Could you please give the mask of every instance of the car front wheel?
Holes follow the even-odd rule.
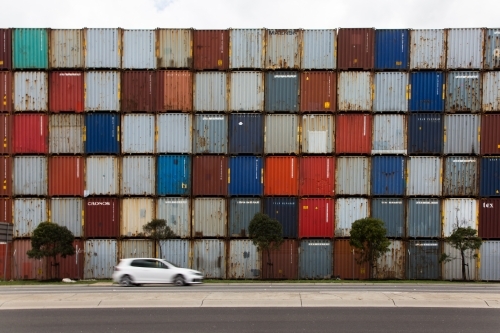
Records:
[[[185,285],[185,281],[183,277],[184,276],[179,275],[177,276],[176,276],[174,280],[174,284],[177,286],[183,286]]]
[[[124,287],[129,287],[133,285],[132,279],[127,275],[125,275],[121,277],[120,281],[120,285]]]

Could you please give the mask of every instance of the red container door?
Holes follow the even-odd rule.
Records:
[[[0,69],[5,70],[10,70],[12,67],[12,57],[11,59],[12,51],[12,38],[11,29],[0,29]]]
[[[158,71],[158,111],[167,111],[188,112],[193,110],[192,102],[193,100],[193,76],[192,72],[186,71]]]
[[[84,157],[64,156],[58,156],[49,158],[49,196],[83,196],[84,186]]]
[[[358,255],[354,249],[349,243],[349,239],[336,239],[334,242],[334,248],[333,252],[334,262],[334,276],[339,278],[343,280],[347,279],[351,279],[362,280],[370,278],[370,270],[369,265],[367,262],[361,265],[357,263]]]
[[[486,239],[500,239],[500,199],[483,199],[479,201],[479,228],[478,233],[479,237]]]
[[[335,157],[322,157],[302,156],[299,161],[299,170],[300,178],[299,195],[302,196],[334,196],[335,180]]]
[[[226,196],[228,189],[228,158],[223,156],[195,156],[193,163],[193,196]]]
[[[266,157],[265,161],[264,178],[264,194],[274,196],[298,196],[298,180],[299,176],[298,171],[298,161],[297,157],[281,157],[276,156],[272,157]]]
[[[122,84],[121,107],[123,112],[156,112],[156,96],[157,92],[156,83],[156,72],[152,71],[126,71],[122,73],[123,86]]]
[[[13,219],[12,210],[13,210],[12,203],[12,199],[10,198],[0,198],[0,222],[2,222],[13,223]]]
[[[1,139],[0,148],[0,154],[10,154],[11,150],[11,140],[12,116],[8,114],[0,114],[0,141]]]
[[[11,262],[13,250],[13,243],[11,242],[9,243],[0,243],[0,280],[4,280],[8,281],[12,279],[11,270],[12,265]]]
[[[300,108],[302,112],[334,112],[336,109],[337,81],[335,72],[301,72],[300,91]]]
[[[84,77],[83,72],[71,71],[73,72],[51,72],[49,79],[49,110],[53,112],[84,112]]]
[[[368,154],[371,152],[372,132],[372,116],[364,114],[339,114],[336,119],[336,153],[339,154],[349,153],[360,154]]]
[[[11,72],[0,72],[0,112],[9,112],[13,111],[12,96],[12,76]]]
[[[298,279],[298,242],[295,240],[290,240],[286,239],[282,244],[279,249],[274,249],[270,250],[270,262],[268,262],[267,254],[262,256],[262,271],[263,269],[262,278],[265,279]]]
[[[355,69],[361,69],[368,70],[374,68],[374,52],[375,30],[371,28],[350,28],[346,29],[339,29],[338,34],[338,69],[342,70]]]
[[[496,155],[500,154],[500,114],[496,114],[490,115],[491,114],[482,115],[481,124],[481,154],[486,155]]]
[[[1,184],[0,189],[0,196],[11,196],[12,194],[12,158],[8,156],[0,156],[0,180]]]
[[[14,130],[13,137],[13,154],[48,154],[48,115],[32,114],[17,114],[13,116],[13,126]]]
[[[84,232],[85,238],[115,238],[119,237],[120,229],[120,214],[119,199],[115,198],[97,197],[93,198],[87,198],[85,201],[85,211]]]
[[[56,273],[59,278],[69,278],[74,280],[78,280],[83,279],[84,265],[84,240],[76,240],[73,242],[73,246],[75,249],[75,255],[63,258],[59,255],[56,259],[59,264],[58,274],[54,267],[52,273],[54,277]]]
[[[323,198],[307,198],[299,200],[299,238],[310,238],[314,237],[319,238],[333,238],[334,232],[334,204],[333,199]]]
[[[229,30],[194,30],[193,43],[194,41],[194,70],[224,70],[228,69],[229,57]]]

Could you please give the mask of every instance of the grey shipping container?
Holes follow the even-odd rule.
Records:
[[[477,230],[478,228],[478,207],[479,203],[478,200],[470,198],[454,198],[443,200],[443,237],[449,237],[457,227],[465,228],[470,227]]]
[[[154,242],[152,240],[138,239],[132,240],[123,240],[119,241],[118,246],[118,259],[127,258],[151,258],[154,256],[153,249]]]
[[[127,69],[156,69],[156,34],[155,30],[123,30],[122,40],[123,46],[122,59],[122,68]]]
[[[171,239],[167,240],[159,240],[159,246],[161,249],[161,255],[157,256],[173,264],[178,267],[187,268],[191,268],[190,258],[191,252],[191,241],[182,239]],[[159,248],[157,252],[159,254],[160,250]]]
[[[264,150],[265,154],[299,154],[299,120],[297,115],[266,115],[265,122],[265,146]]]
[[[457,72],[449,72],[447,75],[446,92],[445,107],[445,111],[450,112],[481,112],[481,76],[480,72],[465,71],[459,71]]]
[[[47,195],[48,174],[47,165],[47,157],[37,156],[16,156],[14,159],[14,181],[13,194],[18,195],[43,196]]]
[[[260,69],[264,68],[265,60],[265,51],[266,29],[230,29],[230,36],[229,67],[233,69],[247,68],[252,69]]]
[[[453,259],[449,262],[443,262],[442,267],[443,280],[462,280],[462,264],[461,255],[460,251],[452,246],[448,243],[444,241],[443,248],[443,252],[450,256]],[[465,280],[478,280],[478,266],[479,262],[475,255],[480,251],[468,249],[464,251],[465,272]]]
[[[438,157],[419,157],[411,156],[407,162],[407,195],[412,196],[440,196],[442,191],[442,184],[441,180],[442,174],[442,160]]]
[[[365,218],[370,216],[368,199],[364,198],[339,198],[336,200],[335,215],[335,237],[349,237],[351,228],[353,222],[359,219]]]
[[[299,87],[300,81],[298,72],[294,71],[270,71],[265,74],[265,109],[269,112],[280,112],[297,113],[299,110],[299,99],[300,91]]]
[[[483,69],[484,34],[484,29],[480,28],[456,28],[447,30],[447,69]]]
[[[84,64],[83,34],[83,30],[79,29],[50,29],[50,68],[83,68]]]
[[[475,155],[479,154],[480,148],[479,136],[480,130],[480,115],[462,114],[449,115],[449,114],[444,116],[444,154],[462,154]]]
[[[439,199],[419,198],[412,198],[408,200],[407,217],[407,236],[411,238],[441,238],[441,203]]]
[[[373,77],[371,72],[342,72],[339,74],[338,93],[338,111],[372,111],[372,85]]]
[[[382,220],[387,231],[386,236],[393,238],[398,238],[405,237],[405,219],[404,221],[405,214],[404,203],[403,199],[399,198],[373,198],[371,201],[371,217],[376,218]]]
[[[262,206],[261,199],[257,198],[245,198],[231,198],[229,205],[229,236],[233,238],[240,237],[248,237],[248,229],[250,222],[253,218],[255,214],[262,211]]]
[[[82,228],[83,224],[83,198],[52,198],[50,203],[50,207],[49,216],[51,221],[61,226],[65,226],[72,232],[75,237],[79,238],[83,236]]]
[[[193,145],[192,142],[192,117],[190,114],[172,113],[173,114],[157,114],[157,130],[158,132],[157,145],[156,149],[158,153],[191,153]]]
[[[477,165],[478,165],[476,157],[466,156],[448,156],[445,160],[443,187],[443,195],[446,196],[458,197],[463,196],[475,196],[478,194]]]
[[[126,156],[122,158],[122,168],[121,191],[121,195],[155,195],[155,174],[156,176],[155,167],[155,161],[153,156]]]
[[[484,55],[485,53],[484,69],[500,69],[500,29],[496,28],[497,29],[486,29],[485,36],[486,34],[485,41],[485,50]]]
[[[195,115],[194,122],[193,149],[193,153],[200,154],[226,154],[228,149],[228,119],[226,115]]]
[[[49,118],[49,152],[52,154],[83,154],[84,150],[83,139],[82,141],[84,122],[83,115],[75,114],[52,114]]]
[[[300,61],[302,37],[302,31],[299,29],[267,29],[267,39],[265,44],[266,48],[266,56],[265,67],[268,69],[300,69]]]
[[[252,72],[232,72],[230,75],[230,105],[229,107],[230,111],[264,111],[264,77],[262,72]]]
[[[85,73],[85,111],[120,111],[120,106],[119,98],[120,94],[120,73],[116,71],[90,71]]]
[[[94,240],[89,240],[85,241],[84,250],[85,254],[84,273],[84,279],[111,279],[114,267],[118,263],[117,252],[117,240],[105,239],[96,239]]]
[[[302,31],[303,36],[301,63],[301,69],[336,69],[336,64],[337,60],[336,53],[336,29],[307,29]]]
[[[405,279],[405,267],[406,269],[405,262],[406,253],[405,248],[405,243],[401,240],[390,240],[389,251],[384,253],[381,257],[378,258],[375,269],[374,277],[378,279],[399,279],[397,280]]]
[[[48,111],[48,76],[47,72],[14,72],[14,111]]]
[[[228,274],[227,278],[232,279],[256,279],[261,277],[261,258],[260,253],[257,248],[253,243],[252,240],[231,240],[229,243]]]
[[[370,158],[364,157],[337,157],[336,174],[336,179],[335,183],[337,195],[370,195]]]
[[[158,68],[191,68],[193,61],[193,29],[157,29],[158,56],[157,63]]]
[[[192,268],[201,272],[205,278],[226,279],[226,247],[225,241],[222,240],[206,239],[204,240],[195,240],[193,243],[193,263]]]
[[[154,153],[155,139],[155,116],[151,114],[127,114],[123,115],[122,124],[122,153],[127,154],[141,154]]]
[[[479,270],[480,279],[484,281],[500,281],[500,241],[484,241],[481,247],[480,252],[480,272]]]
[[[482,87],[483,91],[482,100],[482,107],[483,111],[500,111],[500,72],[495,71],[493,72],[485,72],[483,75],[483,82]]]
[[[21,199],[14,199],[14,226],[13,235],[15,238],[24,237],[31,237],[34,231],[40,223],[48,220],[47,211],[47,203],[46,199],[28,198]]]
[[[200,112],[223,112],[228,111],[227,100],[228,102],[228,74],[221,72],[197,72],[194,77],[194,97],[193,106],[195,111]]]
[[[301,152],[309,154],[317,154],[332,153],[334,149],[335,141],[335,118],[330,115],[304,115],[302,118],[302,127],[301,134],[302,132]]]
[[[226,200],[223,198],[198,198],[193,200],[193,206],[192,213],[193,211],[192,222],[193,230],[192,232],[194,237],[225,237],[227,228],[227,219]]]
[[[406,155],[407,151],[407,134],[406,130],[407,126],[407,119],[405,115],[389,114],[378,114],[374,116],[373,124],[372,149],[372,154],[402,154]]]
[[[165,220],[167,224],[178,237],[183,238],[191,237],[191,217],[190,200],[186,198],[166,197],[157,198],[156,209],[156,218]]]
[[[410,30],[410,69],[445,69],[446,55],[446,37],[445,30],[441,29],[417,29],[413,30]]]
[[[392,72],[380,72],[374,74],[374,89],[373,112],[408,112],[408,73]]]
[[[117,69],[121,68],[121,29],[117,28],[85,28],[85,68],[108,68]]]
[[[118,158],[111,156],[90,156],[86,158],[86,186],[85,195],[114,195],[119,194],[119,183],[118,176],[119,178]]]
[[[299,264],[299,278],[304,279],[330,279],[333,274],[333,244],[331,240],[322,239],[320,240],[309,239],[300,241]]]
[[[410,240],[407,249],[407,278],[411,280],[436,280],[441,278],[441,264],[439,263],[439,259],[441,252],[441,247],[439,241],[435,240]]]

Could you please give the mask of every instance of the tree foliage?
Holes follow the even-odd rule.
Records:
[[[267,265],[273,266],[272,265],[270,254],[270,249],[278,249],[283,242],[283,236],[282,225],[275,219],[270,218],[268,215],[261,213],[257,213],[250,222],[249,227],[249,236],[252,240],[253,244],[257,246],[258,250],[267,252]]]
[[[164,239],[168,239],[178,237],[175,233],[167,224],[166,220],[162,219],[154,219],[143,226],[143,230],[146,237],[155,241],[155,246],[160,240]],[[161,246],[159,247],[160,253],[160,258],[162,258]]]

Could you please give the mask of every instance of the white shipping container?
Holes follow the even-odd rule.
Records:
[[[103,239],[97,239],[93,240],[89,240],[85,241],[84,250],[85,255],[84,266],[84,279],[110,279],[114,270],[114,266],[118,264],[117,251],[117,240]]]
[[[281,114],[265,115],[265,154],[299,154],[299,119],[297,115]]]
[[[121,68],[121,29],[113,28],[86,28],[84,33],[85,37],[85,68],[110,68],[117,69]]]
[[[193,236],[198,238],[201,237],[225,237],[227,234],[227,215],[226,200],[223,198],[197,198],[193,200],[193,214],[192,218],[193,230]]]
[[[478,155],[480,151],[480,143],[479,139],[480,129],[480,115],[464,114],[452,114],[454,115],[447,114],[444,118],[444,154],[459,154]]]
[[[262,72],[232,72],[230,75],[230,111],[264,111],[264,77]]]
[[[47,167],[47,158],[39,156],[16,156],[14,159],[14,182],[13,195],[22,195],[43,196],[47,195],[48,174]]]
[[[334,149],[335,131],[335,120],[333,116],[329,115],[304,115],[302,118],[302,131],[301,129],[302,137],[301,148],[302,153],[313,154],[319,154],[332,153]]]
[[[120,104],[119,100],[120,92],[120,73],[116,71],[90,71],[85,73],[85,111],[120,111]]]
[[[115,195],[119,193],[118,180],[118,158],[110,156],[90,156],[86,158],[86,186],[85,195]]]
[[[407,195],[414,196],[440,196],[442,191],[442,160],[438,157],[421,157],[411,156],[407,162]]]
[[[227,101],[228,91],[228,74],[221,72],[197,72],[194,77],[194,100],[193,107],[195,111],[223,112],[228,111]]]
[[[14,111],[48,111],[48,72],[14,72]]]
[[[384,253],[383,253],[381,257],[377,259],[376,267],[374,277],[378,279],[396,279],[401,280],[405,279],[405,270],[406,266],[405,263],[406,253],[405,249],[404,242],[400,240],[390,240],[389,251]]]
[[[307,29],[302,31],[303,35],[301,66],[302,69],[336,69],[336,29]]]
[[[83,138],[84,116],[77,114],[52,114],[49,118],[49,152],[52,154],[83,154],[84,152]]]
[[[392,72],[380,72],[374,74],[374,91],[373,112],[408,112],[408,97],[409,99],[408,90],[408,73]]]
[[[123,30],[122,41],[123,45],[122,64],[123,69],[156,69],[156,34],[155,30]]]
[[[484,241],[480,249],[480,279],[484,281],[500,281],[500,241]]]
[[[227,279],[256,279],[261,277],[261,258],[260,253],[257,248],[253,243],[252,240],[231,240],[229,244],[228,273]]]
[[[167,224],[178,237],[187,238],[191,236],[191,217],[190,200],[186,198],[166,197],[157,198],[156,211],[156,218],[165,220]]]
[[[493,72],[487,72],[483,73],[483,82],[482,86],[483,90],[482,97],[482,107],[483,111],[500,111],[500,72],[495,71]]]
[[[83,68],[84,64],[83,35],[83,30],[79,29],[50,29],[50,68]]]
[[[222,279],[226,279],[226,244],[224,240],[206,239],[204,240],[195,240],[193,243],[193,263],[192,268],[201,272],[205,278],[214,279],[212,278]]]
[[[174,113],[168,113],[166,114],[157,114],[157,130],[158,132],[157,145],[156,149],[158,153],[192,153],[192,115],[188,114]]]
[[[178,267],[187,268],[191,268],[192,266],[190,259],[192,255],[191,248],[191,241],[182,239],[170,239],[168,240],[160,240],[159,243],[157,252],[159,257],[173,264]]]
[[[371,72],[342,72],[339,74],[338,93],[338,107],[339,111],[372,111],[372,87],[373,77]]]
[[[370,177],[371,171],[370,162],[370,158],[364,157],[338,157],[337,160],[335,185],[336,189],[335,191],[337,195],[370,195]]]
[[[120,235],[124,237],[136,237],[143,233],[143,226],[151,221],[154,217],[154,200],[150,198],[123,198],[121,205],[121,220]]]
[[[255,69],[261,69],[264,67],[265,57],[265,49],[266,29],[230,29],[229,54],[229,67],[232,69],[248,68]]]
[[[455,28],[453,29],[449,29],[447,33],[447,69],[483,69],[484,31],[482,28]]]
[[[460,251],[453,247],[448,243],[444,241],[444,248],[443,253],[445,253],[451,257],[452,261],[442,263],[443,280],[462,280],[462,263]],[[466,250],[464,254],[465,264],[465,274],[466,280],[470,280],[474,281],[478,280],[478,269],[479,263],[478,259],[473,256],[480,251],[473,250]]]
[[[453,199],[447,199],[443,200],[443,237],[449,237],[457,227],[461,227],[465,228],[470,227],[477,230],[478,228],[478,206],[479,204],[477,200],[469,198],[455,198]]]
[[[158,64],[159,68],[191,68],[193,60],[193,51],[192,47],[193,35],[193,29],[158,29]]]
[[[53,222],[61,226],[65,226],[72,232],[75,237],[80,238],[83,234],[82,230],[83,220],[83,199],[79,198],[52,198],[50,204],[49,218]]]
[[[413,30],[410,30],[410,69],[445,69],[446,53],[446,37],[445,30],[441,29],[417,29]]]
[[[40,223],[48,220],[47,211],[47,203],[46,199],[30,198],[25,198],[21,199],[14,199],[14,222],[13,237],[31,237],[34,231]]]
[[[120,193],[123,195],[155,195],[155,161],[153,156],[126,156],[122,158],[122,175]]]
[[[359,219],[369,217],[369,204],[368,199],[364,198],[339,198],[336,200],[335,213],[335,237],[349,237],[352,225],[352,223]]]
[[[372,147],[372,154],[402,154],[406,155],[407,151],[407,121],[406,116],[393,114],[378,114],[374,116],[373,126]]]
[[[129,114],[122,116],[122,153],[126,154],[128,153],[137,154],[137,153],[141,154],[154,153],[155,133],[155,115],[149,114]]]

